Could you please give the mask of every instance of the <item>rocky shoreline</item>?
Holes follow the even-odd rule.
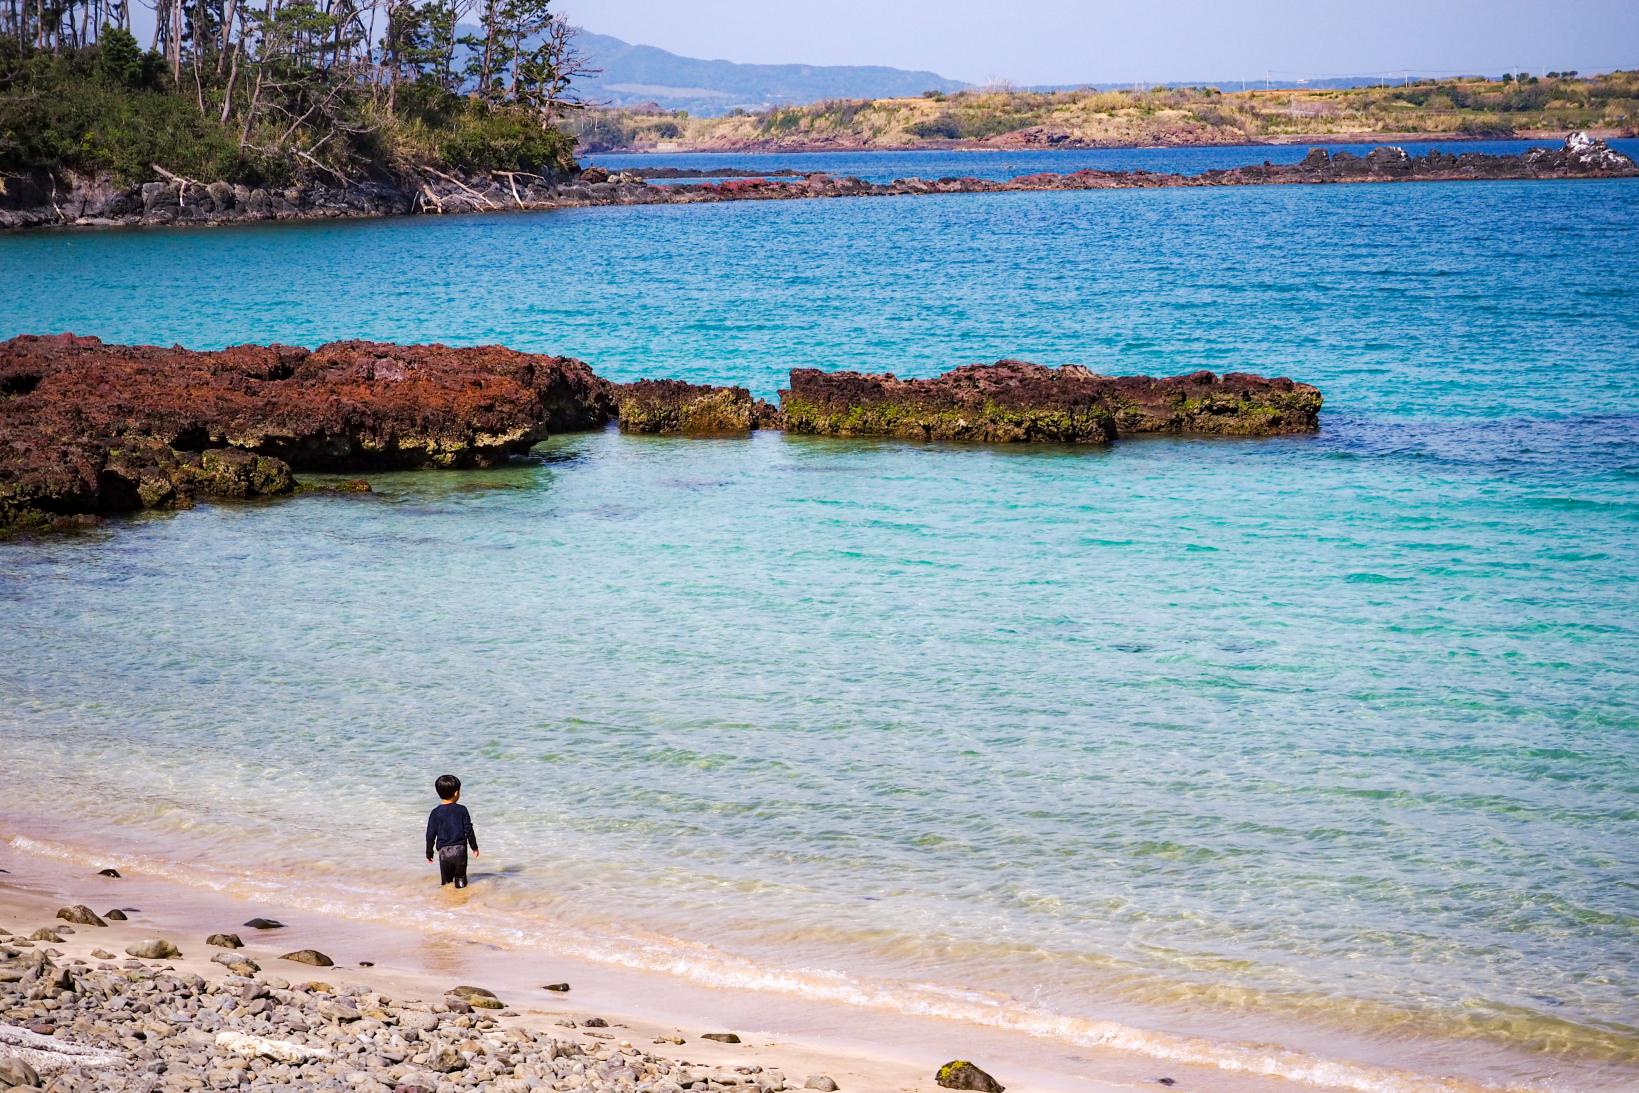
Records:
[[[691,177],[685,170],[611,173],[593,166],[568,179],[516,172],[407,173],[401,177],[312,183],[276,189],[172,178],[121,188],[101,178],[60,181],[48,175],[19,180],[0,190],[0,228],[159,226],[538,210],[601,206],[709,203],[727,201],[916,196],[938,194],[1423,181],[1538,180],[1639,177],[1639,165],[1598,138],[1574,132],[1559,149],[1536,148],[1515,157],[1433,151],[1417,158],[1394,146],[1380,147],[1363,156],[1314,148],[1299,164],[1261,164],[1189,175],[1135,171],[1086,170],[1067,174],[1034,174],[1003,181],[977,178],[903,179],[885,184],[819,173],[795,177],[788,171],[656,186],[646,179]],[[737,174],[726,167],[710,174]]]
[[[305,949],[275,957],[247,955],[238,934],[217,933],[188,947],[216,950],[205,974],[176,967],[181,948],[166,937],[147,938],[124,946],[122,956],[97,946],[74,956],[63,949],[83,949],[108,922],[89,907],[71,906],[25,937],[0,929],[0,1088],[43,1089],[56,1093],[149,1093],[211,1089],[284,1090],[350,1090],[356,1093],[449,1093],[473,1088],[505,1093],[574,1089],[589,1093],[780,1093],[793,1089],[837,1090],[838,1084],[825,1074],[788,1079],[783,1071],[754,1064],[699,1064],[634,1046],[627,1033],[599,1017],[559,1018],[551,1031],[529,1027],[499,996],[484,988],[458,984],[434,1000],[395,998],[364,985],[333,985],[322,977],[348,974],[323,953]],[[696,1038],[727,1045],[741,1042],[733,1033],[703,1033]]]
[[[63,529],[123,511],[187,508],[203,498],[243,499],[287,495],[301,489],[296,474],[493,466],[522,455],[551,434],[602,428],[612,422],[631,433],[709,436],[778,429],[794,434],[1005,443],[1107,444],[1134,433],[1271,436],[1317,429],[1321,393],[1289,379],[1203,372],[1168,378],[1100,376],[1076,365],[1054,368],[1018,361],[964,366],[935,379],[906,381],[887,375],[793,369],[779,407],[753,398],[747,389],[656,380],[614,385],[574,358],[522,353],[501,347],[404,346],[356,341],[318,347],[240,346],[218,351],[105,344],[95,337],[22,336],[0,344],[0,531]]]

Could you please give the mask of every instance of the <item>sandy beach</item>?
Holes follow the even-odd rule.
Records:
[[[462,939],[383,928],[262,899],[249,901],[160,879],[108,862],[121,876],[104,876],[90,863],[19,851],[14,840],[0,845],[0,929],[12,936],[0,938],[1,992],[42,954],[74,974],[124,974],[140,967],[139,980],[165,971],[222,984],[236,972],[213,958],[231,951],[258,966],[253,977],[277,988],[281,980],[319,1000],[366,994],[440,1011],[454,987],[477,986],[494,992],[505,1010],[476,1010],[472,1021],[493,1020],[493,1026],[460,1030],[462,1035],[545,1036],[592,1056],[621,1050],[724,1083],[690,1088],[803,1089],[810,1078],[829,1078],[840,1090],[934,1091],[937,1068],[954,1059],[973,1059],[1016,1093],[1164,1088],[1246,1091],[1296,1088],[1292,1083],[1103,1052],[1068,1056],[1039,1042],[951,1023],[857,1012],[750,992],[715,991],[658,976],[541,953],[508,951],[477,937]],[[111,1085],[111,1076],[142,1069],[126,1045],[77,1037],[65,1027],[52,1033],[53,1041],[110,1050],[121,1057],[107,1068],[43,1067],[42,1082],[68,1071],[62,1089],[149,1088]],[[197,1088],[182,1075],[193,1069],[199,1081],[233,1050],[206,1046],[203,1068],[172,1065],[161,1088]],[[0,1058],[18,1053],[16,1031],[31,1019],[15,995],[0,995],[15,1007],[0,1016],[11,1037],[0,1037]],[[74,926],[56,917],[59,908],[85,905],[100,916],[120,908],[128,920]],[[156,938],[171,942],[182,954],[169,959],[133,961],[126,948]],[[395,1072],[363,1070],[384,1088],[409,1087],[425,1070],[406,1063]],[[524,1088],[670,1089],[617,1077],[607,1085],[535,1084]],[[482,873],[464,896],[428,884],[428,902],[483,898]],[[333,958],[334,967],[311,967],[281,957],[308,948]],[[216,932],[239,935],[245,948],[228,951],[205,943]],[[471,1074],[443,1074],[436,1089],[472,1088]],[[19,942],[42,928],[58,931],[61,941]],[[265,932],[243,924],[260,916],[285,925]],[[742,1042],[728,1045],[702,1037],[732,1032]],[[568,982],[569,992],[548,991],[544,985]],[[95,1075],[88,1084],[72,1084],[73,1075]],[[379,1088],[354,1077],[347,1087]]]

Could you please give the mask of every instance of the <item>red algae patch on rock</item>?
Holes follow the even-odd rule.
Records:
[[[1109,377],[1075,365],[1057,368],[1006,359],[993,365],[968,365],[932,379],[902,380],[890,374],[831,373],[796,368],[780,398],[788,432],[833,436],[887,436],[924,440],[1101,444],[1137,433],[1264,436],[1315,430],[1323,398],[1316,388],[1287,379],[1232,373],[1221,376],[1205,371],[1177,377]]]
[[[74,517],[142,509],[187,507],[200,497],[246,498],[290,493],[295,485],[292,472],[490,466],[520,454],[551,433],[602,426],[614,413],[613,389],[580,361],[496,347],[400,346],[359,341],[332,343],[311,351],[289,346],[240,346],[210,353],[163,347],[106,345],[94,337],[22,336],[0,344],[0,528],[48,527]]]

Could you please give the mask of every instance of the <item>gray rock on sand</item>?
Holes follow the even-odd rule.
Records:
[[[85,905],[75,905],[59,909],[56,913],[56,918],[64,920],[71,923],[101,927],[106,927],[106,921]]]
[[[206,940],[206,944],[215,947],[229,949],[238,949],[243,947],[243,942],[237,934],[216,933],[209,936]]]
[[[116,908],[108,911],[103,917],[108,920],[113,921],[127,921],[127,913],[120,909]]]
[[[835,1093],[839,1088],[836,1082],[828,1076],[820,1075],[812,1075],[806,1079],[804,1088],[821,1091],[821,1093]]]
[[[304,949],[282,955],[279,959],[320,967],[334,967],[334,961],[327,955],[317,950],[311,949]]]
[[[29,1088],[41,1086],[40,1075],[25,1061],[17,1056],[0,1057],[0,1087],[12,1087]]]
[[[493,992],[483,988],[471,986],[458,986],[447,992],[447,997],[461,1000],[476,1008],[489,1009],[503,1009],[504,1005]]]
[[[43,927],[30,934],[28,940],[35,941],[43,941],[61,944],[64,940],[57,930],[47,927]]]
[[[175,945],[167,940],[157,938],[141,940],[126,947],[125,951],[127,955],[140,959],[160,960],[177,958],[182,955]]]
[[[742,1042],[739,1036],[733,1033],[707,1033],[701,1035],[701,1039],[714,1041],[726,1044],[739,1044]]]
[[[105,961],[114,959],[114,954],[100,948],[92,950],[90,954],[92,958]]]
[[[260,917],[256,917],[244,923],[244,926],[260,930],[270,930],[284,928],[284,924],[277,920]]]
[[[212,955],[211,961],[227,968],[235,974],[243,976],[249,976],[260,970],[259,965],[247,956],[231,952],[223,952]]]
[[[607,1021],[599,1017],[587,1017],[580,1023],[582,1028],[607,1028]]]
[[[969,1061],[956,1060],[943,1065],[936,1074],[936,1084],[943,1088],[972,1091],[979,1093],[1004,1093],[1005,1087],[990,1075]]]

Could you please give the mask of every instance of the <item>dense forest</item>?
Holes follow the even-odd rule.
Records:
[[[551,10],[551,0],[152,0],[152,34],[145,43],[133,33],[131,0],[0,0],[0,188],[4,172],[45,171],[105,175],[123,184],[162,176],[262,184],[315,176],[346,178],[393,172],[402,168],[558,172],[572,167],[573,141],[560,130],[563,114],[578,107],[573,82],[591,73],[569,24]]]

